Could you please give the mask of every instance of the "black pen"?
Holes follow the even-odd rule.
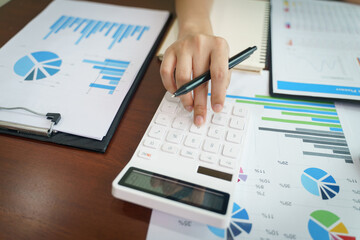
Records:
[[[187,93],[193,90],[200,85],[210,80],[211,78],[210,71],[206,72],[187,83],[183,85],[178,89],[175,92],[172,96],[172,97],[176,97]],[[249,57],[253,52],[257,50],[257,46],[253,46],[248,48],[237,54],[229,59],[229,69],[231,69],[235,66]]]

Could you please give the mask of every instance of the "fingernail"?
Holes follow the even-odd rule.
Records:
[[[191,106],[186,106],[185,109],[189,112],[191,112],[193,109],[193,107]]]
[[[220,104],[216,104],[213,106],[213,110],[216,112],[220,112],[222,109],[222,105]]]
[[[195,120],[195,124],[198,126],[202,125],[202,124],[204,120],[205,119],[201,116],[200,115],[196,116]]]

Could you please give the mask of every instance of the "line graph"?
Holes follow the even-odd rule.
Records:
[[[347,70],[345,69],[343,60],[338,56],[327,54],[320,54],[315,57],[305,53],[301,53],[299,48],[298,51],[292,52],[288,55],[287,67],[289,67],[288,71],[296,75],[304,72],[308,75],[323,76],[332,76],[333,78],[342,79],[346,78],[348,75]]]

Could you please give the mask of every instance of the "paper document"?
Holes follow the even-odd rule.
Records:
[[[101,140],[106,134],[122,102],[169,16],[169,12],[78,1],[54,1],[4,46],[0,49],[0,107],[25,107],[40,113],[57,112],[61,114],[62,118],[58,124],[54,126],[54,130],[85,137]],[[28,124],[41,127],[49,127],[49,122],[23,111],[12,111],[0,110],[0,120]]]
[[[258,50],[249,58],[235,67],[237,69],[255,71],[261,71],[265,66],[267,46],[269,19],[269,1],[239,0],[215,0],[211,12],[211,21],[214,34],[226,39],[230,48],[230,57],[249,47],[257,46]],[[158,55],[161,59],[165,51],[171,44],[177,40],[178,32],[178,23],[175,21],[163,43],[159,50]]]
[[[272,7],[271,20],[272,74],[273,92],[279,94],[310,96],[340,99],[360,100],[360,18],[360,5],[331,1],[284,0],[275,0],[270,3]]]
[[[191,220],[168,215],[157,211],[153,211],[147,237],[148,240],[170,239],[174,240],[195,239],[257,239],[289,239],[306,240],[310,239],[321,240],[347,239],[356,240],[360,235],[360,174],[360,165],[358,156],[352,158],[348,147],[350,143],[345,138],[343,124],[339,122],[339,115],[333,102],[320,102],[273,98],[268,96],[268,72],[264,71],[262,76],[241,73],[233,71],[232,79],[227,93],[233,100],[245,105],[249,110],[252,119],[246,141],[246,148],[239,173],[235,200],[231,222],[228,228],[222,229],[198,223]],[[352,144],[359,143],[359,135],[352,139]]]

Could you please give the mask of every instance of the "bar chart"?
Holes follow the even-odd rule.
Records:
[[[306,148],[302,151],[303,156],[321,157],[333,159],[339,159],[349,164],[353,163],[350,153],[340,122],[334,103],[328,102],[307,101],[269,97],[270,96],[256,95],[253,97],[247,97],[227,95],[227,97],[235,98],[237,103],[257,105],[263,106],[264,111],[261,119],[263,123],[269,123],[273,122],[275,127],[269,127],[269,124],[257,127],[261,131],[265,131],[277,134],[281,133],[286,138],[297,139],[303,143]]]
[[[77,45],[96,34],[102,34],[103,37],[112,39],[108,47],[109,50],[113,48],[114,45],[120,43],[127,38],[131,38],[136,41],[140,41],[142,37],[150,28],[149,26],[137,25],[130,25],[132,24],[114,22],[91,19],[69,16],[62,15],[61,17],[50,26],[50,30],[43,39],[45,40],[48,39],[62,31],[68,30],[67,33],[73,35],[79,35],[78,39],[76,40],[74,44]]]
[[[83,59],[83,63],[91,64],[93,69],[99,70],[99,76],[94,82],[90,83],[89,87],[102,90],[107,90],[109,94],[113,94],[116,88],[130,63],[131,62],[111,59],[106,59],[103,61],[92,60],[88,59]]]

